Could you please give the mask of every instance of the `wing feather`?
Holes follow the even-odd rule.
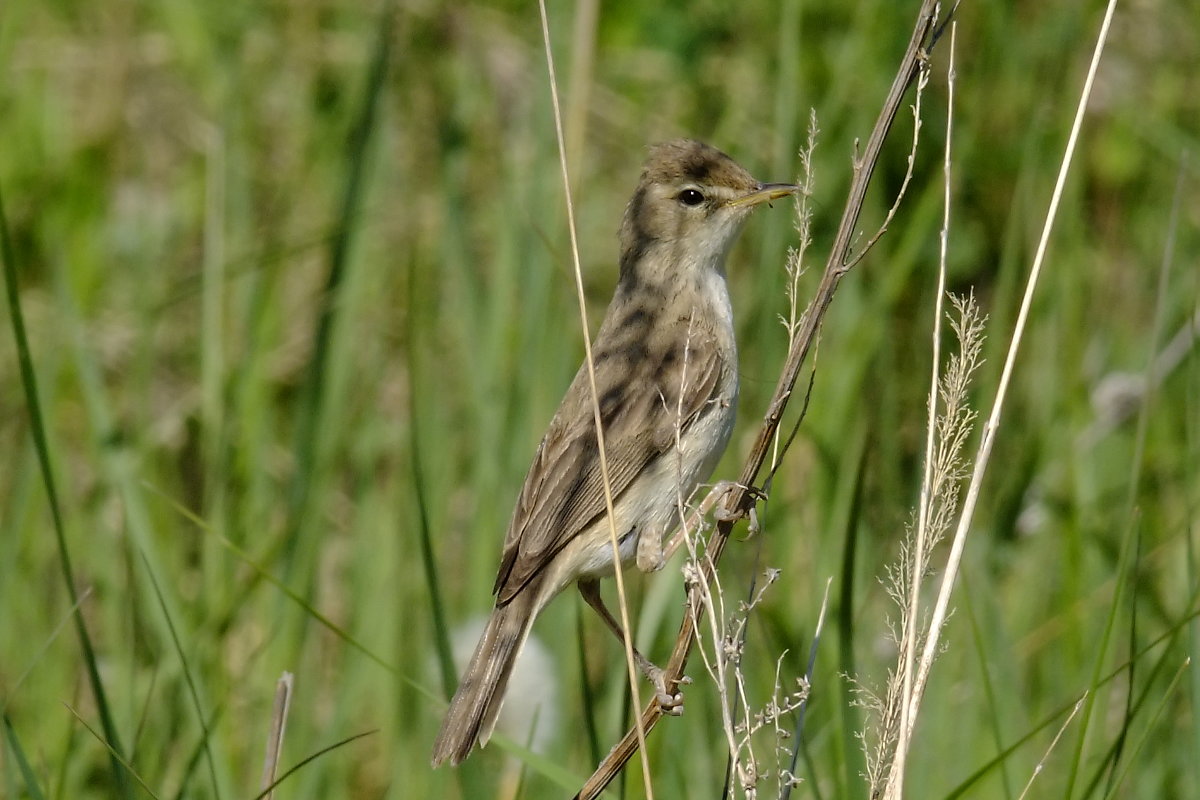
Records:
[[[600,397],[611,489],[615,503],[647,466],[674,447],[677,424],[681,435],[718,401],[724,371],[733,369],[713,332],[700,330],[685,317],[674,321],[678,335],[627,337],[595,352],[597,390]],[[585,364],[578,372],[538,448],[515,507],[504,544],[499,572],[494,589],[499,605],[508,601],[570,541],[606,512],[606,508],[588,376]],[[602,329],[598,344],[606,339]],[[650,340],[663,342],[656,348]]]

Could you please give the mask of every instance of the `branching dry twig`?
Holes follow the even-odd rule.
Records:
[[[933,0],[924,0],[918,14],[909,44],[875,125],[860,158],[856,159],[848,198],[822,277],[813,299],[802,317],[797,336],[789,352],[757,438],[736,486],[727,499],[726,508],[746,511],[754,500],[746,488],[753,485],[769,451],[802,365],[815,341],[826,312],[841,279],[853,265],[848,256],[867,189],[882,147],[908,88],[917,77],[927,57],[926,49],[933,31],[938,3]],[[598,796],[637,751],[640,739],[654,727],[663,713],[656,702],[650,702],[634,726],[615,746],[575,797],[589,800]],[[677,684],[682,675],[696,635],[696,626],[702,609],[698,590],[693,587],[688,594],[687,607],[674,649],[665,670],[667,682]],[[699,580],[710,583],[733,526],[733,521],[721,521],[708,543]],[[860,261],[866,248],[854,257]]]
[[[906,162],[906,172],[895,198],[884,219],[872,236],[854,257],[844,265],[847,270],[858,264],[887,231],[906,194],[909,185],[913,176],[922,123],[921,112],[921,102],[929,77],[929,64],[927,59],[921,59],[918,72],[917,85],[914,102],[911,108],[914,122],[911,147]]]
[[[731,776],[742,796],[751,799],[757,796],[759,781],[773,774],[779,787],[793,778],[781,768],[781,758],[791,752],[780,744],[792,734],[780,724],[780,720],[800,708],[808,697],[808,685],[803,677],[797,678],[794,689],[784,689],[781,673],[785,650],[776,660],[775,678],[770,698],[759,708],[751,702],[742,665],[746,629],[750,615],[761,603],[767,590],[779,579],[780,569],[769,568],[764,571],[763,580],[749,601],[739,601],[737,610],[726,616],[724,594],[716,575],[711,586],[699,582],[705,550],[703,542],[688,536],[689,557],[684,567],[685,580],[689,588],[695,588],[700,594],[701,604],[691,610],[696,614],[703,613],[709,629],[709,646],[698,636],[698,650],[706,671],[719,691],[722,727],[730,757]],[[774,736],[769,761],[756,755],[755,735],[768,729]],[[737,707],[747,709],[746,719],[740,720],[734,717]],[[694,622],[698,627],[701,621],[698,617]]]

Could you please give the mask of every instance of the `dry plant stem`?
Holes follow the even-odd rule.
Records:
[[[768,568],[763,575],[763,581],[746,601],[739,604],[736,613],[726,616],[725,595],[716,574],[710,587],[694,583],[699,570],[703,540],[689,536],[687,540],[689,558],[684,568],[690,586],[695,584],[700,590],[701,605],[691,608],[693,613],[704,614],[711,651],[706,648],[704,637],[698,637],[697,650],[709,676],[717,687],[720,699],[721,721],[729,758],[727,791],[734,784],[748,800],[757,796],[758,785],[767,774],[760,766],[761,761],[755,750],[755,736],[769,726],[775,734],[775,744],[771,750],[778,791],[783,792],[785,783],[791,783],[791,771],[780,768],[780,753],[795,755],[778,744],[789,733],[780,726],[780,718],[802,708],[808,693],[808,678],[798,680],[799,691],[784,691],[781,677],[784,652],[776,661],[775,677],[771,697],[759,712],[751,701],[741,666],[746,630],[750,616],[761,604],[766,593],[779,577],[779,570]],[[828,585],[814,636],[814,646],[820,635],[828,598]],[[746,717],[740,723],[734,715],[737,707],[746,709]]]
[[[780,787],[779,800],[789,800],[793,788],[799,784],[795,772],[802,744],[801,737],[808,707],[807,697],[800,708],[793,734],[794,739],[791,752],[791,759],[785,780]],[[815,662],[827,615],[830,589],[833,578],[827,578],[817,622],[814,632],[804,678],[805,686],[810,689],[814,676]],[[781,772],[781,778],[785,777]]]
[[[844,265],[847,271],[861,261],[885,233],[899,208],[912,179],[922,123],[920,111],[924,88],[927,84],[929,75],[928,61],[922,58],[918,75],[917,89],[912,110],[914,125],[912,143],[908,157],[905,176],[892,204],[879,227],[857,254]]]
[[[790,248],[785,268],[788,280],[784,290],[788,303],[788,315],[786,319],[781,316],[781,321],[786,330],[789,352],[794,345],[800,321],[798,311],[799,279],[806,270],[804,261],[808,248],[812,243],[811,230],[812,212],[809,200],[812,196],[814,185],[813,159],[819,130],[815,108],[810,110],[806,145],[799,155],[803,180],[800,184],[801,189],[797,198],[794,228],[798,237],[796,248]],[[790,444],[790,439],[781,442],[781,432],[777,427],[772,445],[771,464],[768,477],[764,483],[764,489],[768,489],[783,452]],[[798,420],[803,418],[803,409]]]
[[[840,280],[850,268],[847,258],[865,195],[883,143],[899,109],[905,92],[917,76],[926,56],[924,49],[935,22],[936,0],[924,0],[918,13],[911,39],[879,116],[860,158],[855,161],[848,199],[818,288],[803,317],[797,337],[789,352],[754,445],[735,488],[730,493],[725,506],[731,510],[745,509],[751,498],[745,487],[752,486],[766,458],[802,365],[815,340],[826,311]],[[656,724],[662,713],[657,703],[650,703],[642,712],[634,728],[621,739],[585,783],[576,797],[588,799],[597,797],[639,748],[644,751],[644,733]],[[677,682],[682,675],[695,637],[696,613],[690,611],[699,607],[699,590],[695,588],[689,590],[687,603],[689,610],[684,616],[674,649],[665,670],[668,684]],[[707,584],[711,580],[733,526],[733,521],[720,521],[710,541],[700,580]]]
[[[598,26],[599,0],[582,0],[574,5],[575,12],[570,51],[570,72],[568,78],[568,104],[564,126],[567,161],[572,174],[578,174],[582,157],[585,132],[592,87]]]
[[[951,164],[955,78],[956,22],[952,22],[948,64],[947,114],[943,166],[943,224],[941,229],[937,286],[931,347],[932,351],[931,380],[929,394],[925,461],[918,513],[917,536],[911,567],[909,607],[903,629],[904,637],[903,647],[900,737],[910,730],[909,719],[919,615],[920,588],[926,564],[930,537],[929,520],[932,495],[940,372],[942,323],[946,282],[946,264],[951,201]],[[891,775],[903,775],[906,746],[897,748]]]
[[[631,628],[614,517],[613,500],[595,373],[582,276],[563,130],[545,0],[539,0],[539,8],[549,79],[562,178],[565,196],[573,266],[582,329],[584,333],[585,357],[588,373],[607,518],[614,565],[628,676],[635,711],[641,705]],[[636,716],[635,731],[642,755],[644,786],[647,800],[654,800],[648,758],[645,752],[645,730]]]
[[[268,790],[275,783],[293,688],[293,675],[285,670],[278,682],[275,697],[260,790],[267,791],[266,800],[273,798],[273,789]]]
[[[812,242],[811,231],[812,212],[810,202],[814,187],[813,159],[819,130],[815,108],[810,110],[806,147],[799,154],[803,179],[797,199],[794,227],[798,236],[798,244],[789,254],[786,269],[788,280],[785,291],[788,302],[788,318],[782,321],[787,332],[789,349],[793,346],[799,324],[798,310],[799,280],[804,271],[804,256]]]
[[[1012,337],[991,413],[985,425],[964,503],[949,555],[914,683],[908,718],[908,730],[903,732],[898,747],[897,762],[903,764],[904,754],[901,749],[907,741],[915,721],[932,662],[939,646],[941,628],[947,615],[950,595],[960,566],[966,538],[990,456],[1017,354],[1058,207],[1081,127],[1084,114],[1115,9],[1116,0],[1110,0],[1099,35],[1079,102]],[[888,782],[900,786],[902,775],[898,774]]]
[[[727,683],[726,662],[718,651],[711,663],[702,646],[700,650],[707,671],[721,692],[722,726],[727,738],[727,746],[735,764],[741,769],[736,757],[741,747],[735,740],[734,727],[726,692]],[[689,558],[688,564],[697,564],[699,559],[696,542],[703,524],[703,518],[687,514],[686,503],[681,491],[681,483],[677,483],[677,513],[684,522],[679,533],[687,547]],[[716,650],[724,639],[719,628],[725,618],[724,605],[724,595],[714,573],[714,581],[719,609],[714,607],[713,591],[705,591],[701,593],[702,607],[707,610],[711,636]],[[676,451],[682,460],[682,429],[684,388],[681,384],[678,396],[675,431]],[[681,382],[685,385],[690,354],[691,322],[685,344]],[[709,498],[720,490],[715,487]],[[695,613],[695,606],[690,609]]]
[[[1041,773],[1051,753],[1056,746],[1074,718],[1083,706],[1086,695],[1080,699],[1074,706],[1070,714],[1058,731],[1048,748],[1034,769],[1018,800],[1024,800],[1028,794],[1036,777]]]

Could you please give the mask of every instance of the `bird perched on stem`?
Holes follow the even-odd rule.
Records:
[[[652,148],[620,228],[620,281],[591,349],[620,558],[647,571],[659,569],[682,541],[681,513],[695,488],[709,476],[728,443],[733,427],[738,390],[737,355],[725,270],[726,255],[750,213],[757,205],[798,192],[796,185],[761,183],[725,154],[706,144],[681,138]],[[448,709],[433,749],[432,764],[459,763],[492,734],[514,662],[540,610],[572,581],[619,638],[623,631],[601,601],[598,579],[613,572],[614,564],[589,373],[586,362],[576,374],[534,457],[508,527],[494,589],[496,604]],[[634,650],[638,665],[654,684],[659,703],[668,708],[681,700],[666,687],[662,671]]]

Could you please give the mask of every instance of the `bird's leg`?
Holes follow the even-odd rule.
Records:
[[[666,687],[665,671],[644,657],[637,648],[633,646],[632,651],[635,662],[639,669],[654,686],[657,700],[664,713],[677,716],[683,713],[683,698],[680,692],[670,693]],[[594,579],[578,580],[579,591],[583,598],[601,617],[620,642],[624,643],[624,634],[622,626],[611,614],[603,602],[600,591],[599,581]],[[681,684],[690,683],[690,679],[683,677],[676,683]]]
[[[752,504],[748,512],[728,509],[727,498],[738,485],[731,481],[721,481],[714,485],[699,506],[689,512],[683,524],[664,545],[662,528],[648,526],[639,532],[635,561],[640,571],[649,572],[661,570],[682,544],[688,534],[698,528],[704,516],[711,512],[717,521],[730,522],[748,515],[751,520],[751,530],[757,530],[757,522]],[[679,693],[671,694],[666,689],[664,672],[634,648],[633,655],[640,670],[654,685],[659,703],[666,713],[676,714],[682,712],[682,697]],[[582,596],[601,617],[619,640],[624,641],[623,629],[604,605],[597,580],[579,580],[578,585]],[[746,490],[754,499],[765,497],[761,491],[751,487]],[[679,684],[690,683],[689,679],[682,677]]]

